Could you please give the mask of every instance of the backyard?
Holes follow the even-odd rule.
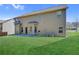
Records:
[[[79,32],[68,32],[66,37],[30,37],[16,36],[4,36],[0,37],[0,54],[3,55],[66,55],[79,54]]]

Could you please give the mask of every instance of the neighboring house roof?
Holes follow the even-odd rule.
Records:
[[[1,23],[3,23],[7,22],[14,19],[7,19],[9,20],[5,20]]]
[[[4,22],[4,20],[0,20],[0,24]]]
[[[40,14],[42,13],[53,12],[59,11],[67,8],[67,6],[65,5],[59,5],[61,6],[57,6],[43,10],[41,10],[34,12],[23,15],[16,17],[14,18],[20,18],[30,16]]]

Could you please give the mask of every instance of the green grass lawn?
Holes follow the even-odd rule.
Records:
[[[7,55],[5,54],[9,55],[13,55],[11,54],[16,55],[18,54],[19,55],[27,54],[28,55],[53,55],[51,54],[56,55],[62,55],[66,54],[64,55],[68,54],[72,55],[73,54],[79,54],[79,33],[73,32],[69,32],[71,33],[67,33],[67,37],[27,37],[13,36],[6,36],[0,37],[0,54],[3,55]]]

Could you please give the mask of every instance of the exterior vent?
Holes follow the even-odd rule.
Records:
[[[36,21],[29,21],[31,22],[27,22],[30,23],[39,23]]]

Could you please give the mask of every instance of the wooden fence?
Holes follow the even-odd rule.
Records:
[[[6,36],[7,34],[7,32],[0,32],[0,36]]]

